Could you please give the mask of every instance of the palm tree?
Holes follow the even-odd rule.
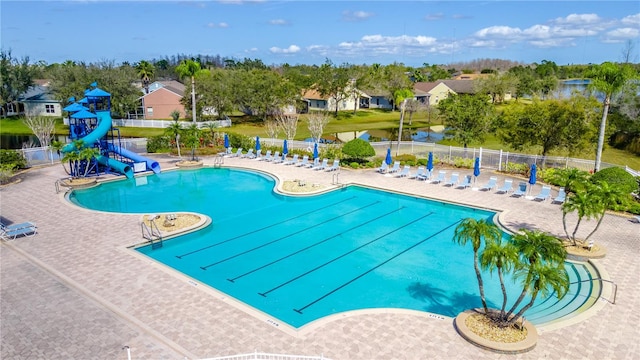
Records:
[[[566,201],[562,204],[563,219],[562,217],[563,228],[568,239],[572,241],[573,245],[577,245],[576,236],[579,227],[583,219],[589,219],[594,218],[603,211],[603,204],[600,202],[598,197],[594,195],[595,190],[593,185],[589,183],[585,183],[585,187],[579,189],[573,193],[567,195]],[[567,215],[573,212],[577,212],[578,218],[573,232],[570,235],[567,228]]]
[[[599,133],[594,171],[596,172],[600,169],[601,159],[604,141],[607,118],[612,96],[620,91],[630,80],[638,77],[630,66],[626,64],[620,65],[609,62],[605,62],[600,65],[593,66],[586,76],[591,79],[590,87],[605,94],[603,102],[603,110]]]
[[[166,133],[173,138],[171,139],[175,139],[177,148],[178,156],[180,159],[181,157],[180,150],[180,146],[179,142],[180,136],[183,130],[180,122],[178,121],[174,121],[174,122],[170,124],[166,129],[165,127],[165,133]]]
[[[500,319],[504,318],[505,310],[507,302],[507,296],[506,287],[504,281],[503,273],[512,271],[518,262],[518,250],[510,241],[504,242],[500,239],[497,241],[487,243],[479,257],[481,267],[490,271],[497,270],[503,296],[503,302],[500,313]]]
[[[198,127],[196,123],[192,123],[186,130],[185,145],[191,147],[191,160],[196,162],[195,150],[200,144],[200,135],[201,131]]]
[[[149,92],[149,87],[150,79],[153,77],[155,69],[154,65],[144,60],[142,60],[136,64],[136,70],[138,75],[142,81],[143,86],[145,90],[145,94]]]
[[[482,305],[485,313],[488,313],[488,309],[484,292],[484,288],[479,266],[478,252],[484,238],[486,243],[499,241],[502,235],[499,229],[496,225],[485,220],[478,220],[471,218],[466,218],[456,228],[454,234],[453,241],[463,246],[470,241],[473,247],[474,259],[474,269],[476,273]]]
[[[597,231],[608,209],[612,209],[618,205],[624,204],[628,201],[630,197],[628,193],[618,187],[612,186],[607,181],[599,181],[594,188],[596,190],[591,194],[596,197],[601,205],[600,210],[596,215],[598,218],[597,224],[591,233],[584,239],[586,243],[592,235]]]
[[[196,122],[196,104],[195,81],[195,76],[201,69],[200,64],[193,60],[190,59],[186,60],[182,60],[176,68],[176,72],[178,73],[180,77],[191,77],[191,88],[192,114],[193,122]]]
[[[523,300],[527,293],[536,289],[539,291],[543,289],[544,281],[539,278],[544,266],[549,266],[556,267],[558,271],[566,272],[561,266],[566,258],[566,250],[563,246],[560,240],[555,237],[540,231],[530,231],[522,228],[521,232],[513,236],[511,241],[520,254],[520,260],[517,266],[517,274],[524,274],[523,289],[519,297],[508,312],[503,319],[513,323],[524,311],[521,310],[516,317],[511,318],[511,316]],[[534,297],[530,303],[532,304],[535,299]]]
[[[558,169],[554,171],[551,176],[551,182],[562,187],[564,187],[567,194],[571,193],[575,193],[577,189],[584,187],[589,180],[589,175],[586,171],[580,170],[576,168],[569,168],[567,169]]]

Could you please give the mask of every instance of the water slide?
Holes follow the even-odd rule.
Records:
[[[98,124],[96,128],[84,137],[79,139],[83,141],[84,146],[93,146],[94,143],[99,140],[107,134],[111,127],[112,123],[109,111],[97,111],[96,114]],[[98,163],[109,167],[119,173],[123,174],[128,178],[133,178],[134,173],[129,165],[119,161],[101,155],[96,157]],[[75,150],[72,142],[64,146],[61,151],[64,153],[70,152]]]
[[[131,151],[118,146],[114,146],[110,144],[108,149],[124,157],[132,160],[135,162],[145,162],[148,169],[151,169],[154,173],[158,174],[161,170],[158,162],[143,156]]]

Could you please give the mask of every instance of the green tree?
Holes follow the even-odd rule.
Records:
[[[178,157],[181,158],[180,149],[180,145],[179,141],[184,129],[182,127],[180,122],[176,120],[175,120],[166,128],[165,129],[165,133],[170,136],[172,140],[175,140],[175,144],[177,148]]]
[[[185,145],[191,149],[191,160],[196,161],[197,159],[195,153],[200,144],[201,131],[198,127],[196,123],[192,123],[188,128],[184,130],[185,137],[184,141]]]
[[[367,157],[375,156],[375,151],[369,142],[362,139],[356,138],[344,144],[342,149],[342,153],[357,160],[361,160]]]
[[[454,140],[462,143],[465,148],[473,141],[478,141],[483,142],[494,117],[495,111],[493,105],[488,102],[485,95],[466,95],[453,94],[438,103],[438,110],[443,118],[449,133],[453,135]]]
[[[68,162],[70,166],[70,171],[68,172],[72,177],[77,178],[86,177],[93,167],[97,166],[95,158],[100,154],[99,148],[89,147],[85,147],[84,140],[73,140],[73,149],[63,154],[61,161],[63,163]]]
[[[575,193],[578,189],[582,189],[589,180],[589,175],[586,171],[580,170],[576,168],[569,168],[567,169],[555,169],[550,177],[549,182],[564,188],[567,194],[571,193]]]
[[[196,122],[196,100],[195,81],[195,77],[197,73],[201,70],[201,65],[197,62],[191,59],[187,59],[181,61],[179,65],[175,68],[178,75],[182,78],[188,77],[191,81],[191,94],[192,116],[193,122]]]
[[[566,251],[560,240],[543,232],[523,229],[510,239],[520,254],[520,263],[516,268],[516,276],[522,280],[523,289],[519,297],[502,320],[509,324],[514,324],[534,302],[539,293],[546,295],[550,287],[555,290],[558,298],[562,298],[567,291],[569,286],[568,275],[562,266],[566,258]],[[532,295],[530,302],[526,305],[514,316],[512,315],[522,302],[528,292]]]
[[[22,94],[28,90],[33,84],[33,78],[37,70],[37,68],[30,65],[29,61],[29,57],[24,57],[19,60],[13,57],[10,50],[0,50],[0,77],[1,81],[0,90],[0,115],[6,116],[9,104],[13,104],[18,98]]]
[[[518,263],[519,256],[517,248],[509,241],[503,241],[500,237],[495,241],[486,242],[485,246],[479,257],[480,264],[482,268],[491,271],[496,270],[499,278],[503,297],[503,301],[500,312],[500,317],[504,319],[506,304],[507,306],[507,293],[504,278],[504,272],[511,272]]]
[[[587,182],[582,187],[577,189],[575,192],[568,194],[565,201],[562,206],[562,210],[563,216],[562,220],[563,224],[563,228],[567,237],[575,247],[577,244],[576,234],[583,219],[589,219],[596,218],[599,213],[603,210],[604,206],[592,194],[596,191],[593,185]],[[574,228],[571,234],[569,232],[567,226],[567,215],[574,212],[577,212],[577,220]]]
[[[597,223],[592,232],[587,235],[584,241],[587,243],[592,235],[598,230],[603,220],[608,209],[615,209],[620,206],[624,206],[631,198],[629,193],[619,186],[611,185],[605,181],[599,181],[595,183],[595,190],[592,194],[601,205],[599,213],[595,214],[598,220]]]
[[[630,80],[638,78],[638,74],[627,64],[620,65],[609,62],[605,62],[600,65],[593,66],[586,76],[591,79],[590,87],[604,94],[602,117],[599,130],[594,171],[596,172],[600,170],[601,160],[604,143],[607,117],[611,103],[612,96],[622,90],[623,88]]]
[[[145,60],[142,60],[136,64],[135,68],[145,90],[145,94],[149,92],[149,87],[150,81],[154,75],[155,69],[154,65],[149,62]]]
[[[491,98],[494,104],[503,102],[506,94],[515,92],[517,82],[517,78],[510,73],[506,73],[502,74],[493,74],[485,78],[479,78],[474,83],[476,93],[484,94],[488,94]]]
[[[233,70],[214,69],[209,72],[201,72],[196,75],[196,91],[200,96],[198,102],[198,108],[202,108],[206,107],[214,109],[217,113],[219,119],[231,113],[233,109],[235,94],[242,93],[242,89],[237,86],[245,86],[247,85],[237,84],[241,81],[234,82],[233,77],[237,72]]]
[[[499,229],[496,225],[485,220],[478,220],[471,218],[467,218],[462,221],[455,229],[453,241],[463,246],[470,242],[473,249],[474,269],[476,274],[482,305],[486,315],[488,312],[488,308],[485,297],[483,280],[480,272],[479,261],[479,250],[484,239],[486,243],[499,241],[502,235]]]
[[[335,103],[335,115],[338,116],[339,104],[350,95],[350,80],[348,66],[345,65],[337,67],[327,58],[325,62],[316,72],[314,88],[323,96],[331,97]]]

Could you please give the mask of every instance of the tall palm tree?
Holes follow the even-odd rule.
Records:
[[[558,267],[563,264],[566,257],[566,250],[559,239],[540,231],[530,231],[522,228],[521,232],[512,237],[512,242],[520,254],[520,260],[517,268],[519,273],[524,272],[523,290],[518,298],[506,315],[504,319],[511,320],[511,316],[523,300],[526,294],[535,286],[539,275],[537,272],[541,270],[543,265],[554,266]]]
[[[497,270],[503,296],[503,302],[500,313],[500,318],[504,318],[507,301],[507,293],[503,275],[504,272],[511,272],[518,262],[518,252],[516,247],[509,241],[501,241],[500,239],[497,241],[487,243],[479,257],[481,267],[490,271]]]
[[[488,313],[488,308],[485,297],[482,277],[480,272],[478,254],[483,238],[486,243],[499,241],[502,235],[499,229],[496,225],[485,220],[478,220],[471,218],[467,218],[462,221],[455,229],[453,241],[464,246],[469,242],[472,244],[474,257],[474,269],[476,273],[482,305],[485,313]]]
[[[594,186],[595,190],[593,194],[598,200],[597,201],[601,204],[599,211],[596,215],[598,218],[597,224],[591,233],[584,239],[586,243],[592,235],[597,231],[608,209],[613,209],[615,206],[625,204],[630,198],[629,194],[622,189],[618,187],[610,185],[607,181],[600,181]]]
[[[183,129],[180,122],[176,120],[172,123],[166,128],[165,129],[165,133],[169,135],[173,139],[175,139],[177,148],[178,157],[181,158],[179,139],[183,131]]]
[[[596,65],[588,72],[587,77],[591,79],[590,87],[605,94],[603,102],[603,110],[599,133],[594,171],[599,171],[600,167],[605,134],[606,124],[607,118],[612,96],[620,91],[632,78],[638,78],[638,76],[628,64],[619,65],[609,62],[605,62],[600,65]]]
[[[137,74],[141,80],[146,93],[150,92],[149,91],[149,87],[150,79],[153,77],[155,69],[154,65],[149,62],[145,60],[141,60],[141,61],[137,63],[135,68],[137,72]]]
[[[180,77],[190,77],[191,81],[191,92],[192,112],[192,116],[193,122],[196,122],[196,104],[195,81],[195,76],[201,69],[200,63],[190,59],[182,60],[176,68],[176,72],[178,73]]]

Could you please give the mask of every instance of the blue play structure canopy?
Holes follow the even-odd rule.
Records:
[[[98,88],[96,88],[86,93],[85,94],[86,97],[109,97],[110,95],[110,93]]]
[[[71,118],[80,119],[86,119],[97,118],[97,115],[85,109],[86,110],[81,110],[75,113],[70,116]]]

